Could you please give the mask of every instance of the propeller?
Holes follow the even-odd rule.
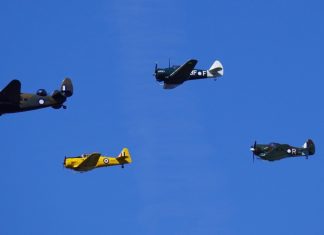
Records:
[[[250,150],[251,150],[253,154],[252,155],[253,159],[253,163],[254,163],[255,157],[255,153],[254,152],[256,148],[257,142],[256,144],[256,140],[253,145],[254,146],[251,146]]]
[[[153,76],[156,76],[158,67],[158,65],[159,64],[155,63],[155,67],[154,71]]]
[[[66,159],[66,155],[64,158],[63,165],[63,169],[65,167]]]

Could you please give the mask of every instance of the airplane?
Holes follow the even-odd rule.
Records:
[[[56,90],[51,94],[53,95],[48,95],[45,89],[38,89],[36,94],[25,93],[21,93],[21,82],[18,80],[12,80],[0,93],[0,115],[8,113],[14,113],[21,112],[49,107],[53,107],[54,109],[58,109],[62,107],[66,110],[66,106],[63,103],[66,101],[67,97],[71,97],[73,94],[73,87],[71,79],[65,78],[62,83],[60,91]]]
[[[84,172],[92,170],[96,168],[103,167],[119,165],[120,165],[123,169],[125,164],[128,164],[132,162],[131,156],[128,149],[127,148],[123,148],[121,152],[116,158],[104,156],[99,153],[85,154],[80,155],[82,156],[72,157],[65,157],[63,163],[64,167],[70,169],[81,172]]]
[[[254,160],[254,155],[257,155],[260,159],[265,160],[271,161],[280,160],[284,158],[292,157],[305,156],[307,160],[309,155],[313,155],[315,152],[315,146],[314,142],[310,139],[308,139],[304,144],[302,147],[294,147],[287,144],[272,143],[268,144],[257,144],[255,140],[253,147],[252,145],[250,149],[253,153],[253,162]]]
[[[186,81],[191,80],[195,80],[209,78],[213,78],[216,80],[217,77],[223,76],[224,72],[222,64],[217,60],[213,63],[209,70],[194,69],[198,61],[195,59],[191,59],[182,65],[178,66],[174,65],[170,67],[170,60],[168,68],[158,68],[157,63],[155,66],[155,70],[153,76],[155,76],[156,80],[162,85],[164,89],[172,89],[180,85]]]

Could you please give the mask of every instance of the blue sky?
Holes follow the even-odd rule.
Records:
[[[324,50],[323,2],[318,0],[275,1],[172,1],[124,0],[102,1],[5,1],[0,2],[0,65],[0,86],[4,87],[12,78],[20,79],[24,92],[35,92],[39,87],[51,91],[57,89],[65,76],[72,77],[76,93],[67,101],[68,110],[49,109],[1,116],[1,162],[3,167],[0,173],[0,234],[228,234],[324,234],[324,201],[322,145],[324,113],[321,108],[323,97],[323,76],[322,66]],[[168,66],[168,57],[174,65],[192,58],[199,59],[198,68],[208,68],[216,58],[224,64],[224,76],[215,82],[210,80],[188,82],[172,90],[162,90],[152,76],[155,61],[162,66]],[[257,160],[253,165],[249,148],[255,139],[260,143],[275,141],[300,146],[310,137],[316,144],[317,154],[309,159],[287,159],[272,163]],[[64,155],[70,156],[97,151],[107,155],[117,155],[124,146],[130,149],[134,162],[123,169],[117,167],[103,168],[82,175],[62,168]]]

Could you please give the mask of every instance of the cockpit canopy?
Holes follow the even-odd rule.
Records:
[[[280,145],[279,143],[270,143],[269,146],[272,147],[276,147]]]
[[[47,91],[44,89],[38,89],[36,94],[40,96],[47,96]]]

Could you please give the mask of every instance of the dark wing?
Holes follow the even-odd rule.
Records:
[[[87,170],[88,169],[94,168],[96,165],[101,155],[100,153],[94,153],[92,154],[77,167],[82,170],[83,169]]]
[[[286,156],[287,155],[287,151],[290,147],[289,145],[285,144],[279,144],[279,145],[271,149],[267,154],[268,161],[269,160],[278,160]]]
[[[179,84],[184,82],[187,78],[189,78],[191,72],[194,68],[196,65],[198,61],[194,59],[191,59],[184,64],[182,65],[173,72],[170,76],[169,82],[168,80],[167,83],[175,84]]]
[[[18,104],[20,100],[21,88],[21,84],[19,80],[12,80],[0,93],[0,100],[2,101],[6,101]]]

